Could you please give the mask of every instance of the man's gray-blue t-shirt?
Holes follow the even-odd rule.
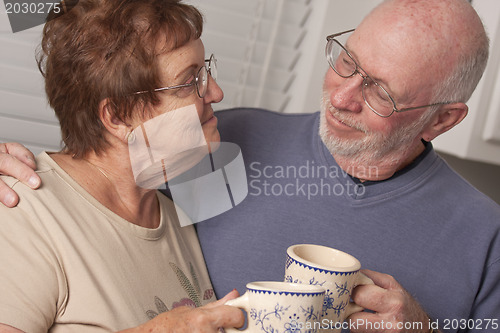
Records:
[[[221,297],[235,287],[243,294],[247,282],[262,280],[283,280],[287,248],[293,244],[310,243],[328,246],[350,253],[359,259],[363,267],[391,275],[420,302],[431,318],[438,320],[442,330],[456,332],[450,321],[471,318],[483,321],[481,332],[495,332],[491,325],[485,330],[486,320],[500,320],[500,206],[474,188],[447,165],[428,144],[425,152],[411,165],[388,180],[361,184],[338,166],[318,135],[319,113],[286,115],[258,109],[233,109],[216,113],[222,141],[237,143],[241,148],[246,167],[249,193],[244,201],[229,211],[197,225],[197,230],[207,265],[217,296]],[[448,330],[443,326],[448,322]]]

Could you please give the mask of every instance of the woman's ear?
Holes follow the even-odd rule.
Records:
[[[424,130],[422,133],[422,139],[429,142],[436,137],[448,131],[455,126],[461,122],[466,116],[468,112],[468,106],[464,103],[450,103],[442,106],[436,113],[433,117],[431,122]]]
[[[101,122],[110,134],[117,139],[125,143],[127,142],[127,138],[131,130],[130,126],[118,118],[115,113],[115,109],[113,101],[107,98],[100,102],[99,107],[99,114]]]

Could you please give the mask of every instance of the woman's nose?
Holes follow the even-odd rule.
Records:
[[[207,91],[204,98],[204,102],[208,104],[211,103],[218,103],[223,100],[224,94],[222,90],[215,80],[216,79],[213,79],[211,75],[208,75],[208,84]]]

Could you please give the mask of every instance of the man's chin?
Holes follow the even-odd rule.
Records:
[[[320,137],[327,148],[332,155],[334,154],[339,155],[346,157],[352,157],[363,153],[365,149],[365,143],[358,141],[344,139],[337,137],[331,132],[330,132],[324,123],[320,128]]]

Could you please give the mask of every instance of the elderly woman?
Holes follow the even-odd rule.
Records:
[[[224,95],[213,78],[214,60],[206,64],[204,47],[200,37],[202,30],[202,16],[196,9],[177,0],[82,0],[63,2],[59,14],[53,14],[45,25],[39,64],[45,79],[48,99],[60,122],[65,149],[58,153],[43,153],[37,157],[38,173],[44,185],[37,191],[6,176],[2,179],[22,197],[18,206],[12,209],[0,207],[0,267],[0,332],[96,332],[125,330],[131,332],[217,332],[220,327],[234,327],[244,324],[241,310],[223,305],[226,300],[237,296],[234,292],[214,304],[214,295],[193,226],[181,228],[172,202],[156,190],[139,187],[136,183],[129,157],[129,144],[131,133],[146,122],[178,109],[195,110],[206,142],[217,142],[219,138],[211,103],[220,101]]]

